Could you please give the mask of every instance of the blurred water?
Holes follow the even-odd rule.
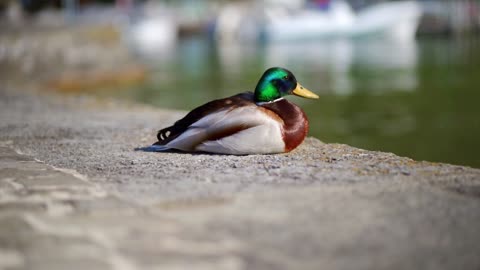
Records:
[[[163,54],[141,56],[152,68],[153,75],[150,81],[140,87],[121,94],[128,98],[166,108],[189,110],[212,99],[228,96],[242,91],[253,90],[259,77],[267,67],[282,66],[291,70],[303,85],[321,96],[318,101],[301,99],[296,97],[288,98],[303,107],[311,122],[310,134],[326,142],[343,143],[372,150],[387,151],[421,160],[438,161],[480,167],[480,105],[480,39],[460,40],[432,39],[406,43],[392,43],[387,41],[351,40],[326,41],[297,44],[265,45],[241,45],[219,46],[202,38],[193,38],[179,41],[178,46]]]

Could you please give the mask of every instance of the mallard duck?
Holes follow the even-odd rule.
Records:
[[[183,118],[177,121],[173,125],[160,130],[157,135],[158,141],[149,147],[149,151],[162,151],[173,149],[189,152],[205,152],[236,155],[282,153],[291,151],[301,144],[307,134],[309,126],[308,120],[302,109],[285,99],[284,97],[291,94],[307,98],[317,99],[319,97],[298,83],[293,73],[281,67],[274,67],[266,70],[260,79],[254,92],[246,92],[222,99],[214,100],[192,110]]]

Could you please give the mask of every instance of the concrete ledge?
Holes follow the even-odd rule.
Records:
[[[58,96],[2,89],[0,96],[0,268],[11,269],[160,269],[478,269],[480,265],[480,210],[480,170],[466,167],[412,160],[387,153],[368,151],[338,144],[326,144],[309,137],[300,148],[289,154],[271,155],[233,156],[198,154],[137,152],[132,149],[153,143],[156,130],[176,120],[182,113],[114,102],[100,102],[84,97]]]

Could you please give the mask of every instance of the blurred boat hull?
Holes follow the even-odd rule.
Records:
[[[397,40],[410,40],[414,38],[422,12],[420,4],[415,1],[405,1],[389,2],[377,4],[355,13],[345,1],[333,1],[330,7],[326,10],[310,8],[303,8],[294,10],[280,6],[229,6],[222,11],[217,21],[215,32],[217,39],[221,41],[259,41],[276,42],[295,41],[311,39],[340,38],[384,37]]]

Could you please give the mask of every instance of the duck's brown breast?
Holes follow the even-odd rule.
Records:
[[[278,115],[283,121],[283,127],[282,134],[285,144],[285,152],[288,152],[294,149],[303,142],[308,132],[309,126],[308,120],[304,112],[301,108],[285,99],[283,99],[276,102],[261,105],[262,107],[271,111]]]

